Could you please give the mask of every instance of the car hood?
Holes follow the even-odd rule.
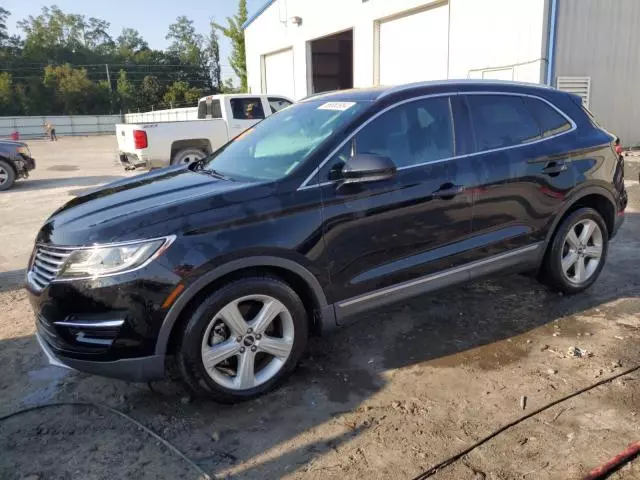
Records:
[[[207,175],[191,171],[183,167],[175,167],[145,174],[111,183],[84,193],[69,202],[55,212],[44,225],[37,238],[37,242],[61,245],[83,245],[136,239],[141,237],[141,231],[153,230],[159,236],[176,232],[164,232],[162,225],[170,225],[170,220],[180,217],[184,218],[193,213],[239,202],[247,198],[247,192],[253,184],[245,182],[223,180]]]

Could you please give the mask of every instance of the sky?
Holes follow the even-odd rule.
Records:
[[[231,16],[237,12],[238,0],[73,0],[1,0],[2,7],[12,12],[7,22],[11,34],[21,34],[16,25],[17,22],[31,15],[36,16],[40,13],[43,6],[56,5],[66,13],[73,13],[103,19],[111,23],[110,35],[115,39],[124,27],[136,28],[152,49],[165,49],[169,43],[165,38],[169,26],[179,15],[185,15],[194,22],[197,32],[207,36],[209,29],[209,21],[213,18],[219,23],[225,24],[226,17]],[[231,47],[225,36],[221,36],[221,63],[223,78],[235,77],[227,59]],[[247,0],[249,16],[263,6],[266,0]]]

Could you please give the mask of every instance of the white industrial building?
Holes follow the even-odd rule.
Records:
[[[578,93],[605,126],[620,136],[626,145],[640,144],[640,96],[637,85],[640,78],[640,56],[636,53],[640,40],[640,0],[382,0],[270,0],[244,24],[249,92],[286,95],[298,99],[314,93],[330,90],[450,78],[477,78],[511,80],[549,84]]]

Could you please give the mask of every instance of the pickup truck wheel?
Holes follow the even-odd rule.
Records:
[[[192,390],[223,403],[233,403],[257,397],[274,388],[292,373],[306,346],[308,334],[308,321],[306,311],[300,298],[290,286],[278,278],[267,275],[253,275],[235,280],[217,289],[199,305],[189,319],[182,333],[176,359],[183,378]]]
[[[14,184],[15,180],[15,173],[13,169],[6,161],[0,160],[0,191],[8,190]]]
[[[207,155],[202,150],[195,148],[186,148],[175,153],[171,161],[171,165],[180,165],[182,164],[187,165],[199,160],[205,157]]]

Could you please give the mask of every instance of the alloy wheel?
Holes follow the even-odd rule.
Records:
[[[589,219],[585,219],[578,222],[570,228],[565,238],[562,251],[562,270],[568,281],[576,285],[581,285],[588,281],[596,271],[600,263],[603,252],[603,234],[601,228],[594,220]]]
[[[291,314],[285,305],[274,297],[263,295],[249,295],[237,299],[224,306],[212,319],[205,331],[201,347],[201,359],[207,374],[220,386],[233,390],[247,390],[262,384],[274,377],[281,369],[291,353],[294,342],[295,329]]]
[[[0,167],[0,185],[1,185],[5,184],[8,180],[9,176],[8,172],[1,166]]]

